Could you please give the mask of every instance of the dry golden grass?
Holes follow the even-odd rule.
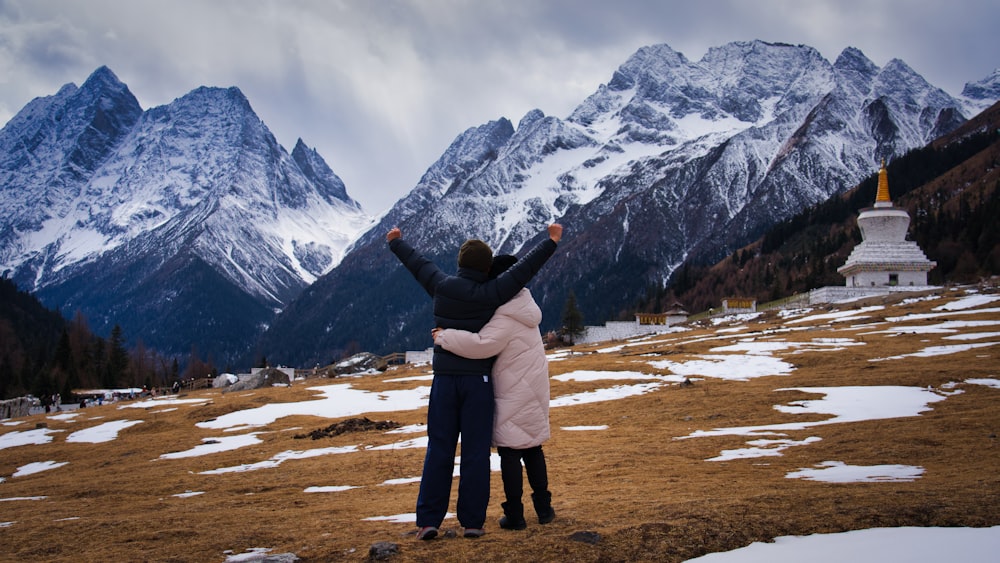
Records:
[[[315,441],[293,437],[337,421],[308,415],[283,418],[258,431],[262,444],[198,457],[159,460],[162,454],[191,449],[204,439],[239,434],[199,428],[194,423],[267,403],[304,401],[317,397],[310,388],[335,382],[318,378],[281,388],[226,394],[212,389],[187,394],[212,399],[209,404],[139,409],[109,405],[86,409],[74,420],[60,421],[37,414],[18,426],[0,426],[0,433],[30,430],[40,422],[60,431],[50,443],[0,449],[0,499],[43,496],[45,500],[11,500],[0,503],[0,553],[2,561],[225,561],[227,549],[235,553],[258,547],[293,553],[305,562],[365,560],[372,543],[386,541],[401,545],[393,561],[678,561],[784,535],[832,532],[882,526],[1000,526],[999,389],[970,384],[920,416],[821,426],[787,433],[790,440],[818,436],[823,440],[786,450],[779,456],[708,462],[724,450],[746,447],[749,436],[721,436],[676,440],[696,430],[825,419],[825,415],[781,413],[773,405],[819,396],[780,388],[867,385],[941,386],[971,378],[1000,378],[1000,345],[945,355],[872,362],[868,360],[913,353],[930,346],[962,343],[937,334],[877,333],[900,323],[884,322],[887,317],[924,313],[964,294],[942,290],[942,298],[902,304],[903,295],[838,306],[840,310],[876,304],[886,306],[858,322],[788,323],[769,313],[738,332],[723,332],[709,325],[636,343],[616,352],[595,352],[610,345],[578,347],[572,356],[550,363],[553,376],[577,370],[621,370],[659,373],[650,360],[685,361],[746,338],[807,342],[837,338],[865,343],[832,351],[774,352],[797,367],[792,374],[739,381],[697,378],[692,386],[671,385],[638,397],[552,409],[553,438],[545,445],[557,519],[544,527],[531,520],[523,532],[503,531],[496,525],[503,493],[496,473],[486,537],[476,540],[445,538],[428,542],[413,540],[412,525],[362,519],[414,512],[418,484],[379,485],[387,480],[420,475],[423,449],[372,450],[287,461],[275,468],[211,475],[200,472],[263,461],[281,452],[335,446],[391,444],[418,434],[350,433]],[[828,483],[786,478],[787,473],[827,461],[861,465],[903,464],[924,467],[926,472],[914,482]],[[388,380],[428,373],[426,367],[404,366],[379,375],[335,381],[374,391],[426,386],[428,381],[394,382]],[[68,433],[118,418],[143,420],[104,444],[66,443]],[[910,321],[906,325],[1000,319],[1000,313],[985,311]],[[553,397],[608,387],[608,382],[551,381]],[[425,410],[365,414],[406,424],[424,423]],[[65,466],[21,477],[10,477],[20,466],[39,461],[70,462]],[[305,494],[307,486],[352,485],[358,488],[334,493]],[[587,531],[601,535],[596,545],[571,539],[571,534]],[[608,430],[568,431],[562,427],[608,425]],[[457,531],[457,521],[448,519],[444,529]],[[204,493],[186,498],[174,496],[187,491]],[[999,331],[996,326],[959,332]],[[963,342],[998,341],[997,337]]]

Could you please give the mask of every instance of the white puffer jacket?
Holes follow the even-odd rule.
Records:
[[[549,402],[550,398],[548,364],[539,328],[542,313],[527,289],[522,289],[514,298],[498,308],[490,321],[477,333],[451,329],[438,331],[434,342],[449,351],[468,358],[483,358],[498,356],[492,370],[495,394],[495,404],[493,442],[495,446],[523,449],[540,445],[550,437],[549,418]]]

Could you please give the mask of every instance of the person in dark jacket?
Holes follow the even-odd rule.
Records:
[[[462,443],[457,512],[465,537],[475,538],[483,535],[490,490],[490,450],[493,422],[494,400],[491,376],[493,359],[468,359],[435,346],[432,363],[434,374],[428,408],[428,443],[416,508],[417,539],[428,540],[436,537],[449,505],[455,454],[460,434]],[[549,236],[495,280],[487,279],[492,262],[492,250],[483,242],[474,238],[465,242],[459,250],[457,275],[447,275],[403,240],[399,228],[391,229],[386,236],[390,249],[433,299],[434,326],[478,332],[492,317],[496,309],[519,292],[553,254],[562,235],[562,225],[553,224],[548,227]]]

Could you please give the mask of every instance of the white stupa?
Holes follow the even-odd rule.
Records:
[[[857,220],[863,241],[853,249],[845,264],[837,272],[845,276],[847,287],[866,288],[870,287],[927,286],[927,272],[936,266],[936,262],[929,260],[915,242],[906,240],[910,217],[904,209],[893,207],[890,199],[886,168],[883,162],[879,172],[878,189],[874,207],[862,209]]]

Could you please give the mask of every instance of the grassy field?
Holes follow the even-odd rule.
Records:
[[[65,420],[39,414],[0,426],[0,439],[44,425],[55,432],[50,442],[0,449],[0,561],[221,561],[252,548],[267,548],[308,562],[365,560],[376,541],[400,544],[393,561],[679,561],[776,537],[892,526],[1000,526],[1000,408],[1000,389],[965,381],[1000,378],[1000,332],[1000,301],[955,311],[941,306],[969,297],[965,287],[818,307],[792,320],[771,311],[752,320],[705,321],[683,332],[561,351],[550,365],[551,376],[583,371],[672,374],[657,361],[685,362],[728,354],[746,357],[748,353],[717,348],[747,342],[782,344],[769,354],[792,365],[791,373],[737,380],[738,366],[731,377],[691,377],[691,386],[662,380],[655,390],[632,397],[552,408],[552,438],[545,446],[557,519],[545,527],[530,518],[527,531],[505,531],[496,526],[502,495],[499,473],[494,473],[487,535],[477,540],[462,539],[456,519],[445,520],[444,530],[460,533],[425,543],[414,540],[412,523],[365,519],[413,513],[418,483],[384,484],[421,474],[423,448],[374,449],[423,434],[391,434],[384,431],[349,432],[316,440],[295,437],[341,420],[311,415],[285,416],[262,428],[222,430],[195,426],[226,414],[272,404],[315,400],[318,386],[340,383],[378,393],[429,386],[427,366],[399,366],[379,375],[298,381],[291,386],[232,393],[204,389],[182,396],[200,402],[127,408],[115,405],[88,408]],[[823,397],[789,387],[902,386],[932,390],[944,397],[919,415],[815,426],[774,436],[728,435],[679,439],[700,430],[825,420],[829,414],[779,412],[774,406]],[[785,475],[829,461],[861,466],[896,464],[924,468],[914,481],[833,483],[789,478]],[[759,439],[810,440],[774,455],[707,461]],[[259,443],[224,452],[170,459],[161,455],[256,431]],[[358,451],[290,459],[273,467],[224,473],[203,473],[272,459],[287,452],[355,445]],[[141,420],[105,443],[67,442],[72,432],[116,420]],[[553,398],[643,381],[551,380]],[[424,423],[425,409],[361,413],[374,421],[389,420],[405,426]],[[68,464],[27,475],[13,476],[24,465],[49,461]],[[344,491],[307,493],[309,487],[354,486]],[[867,309],[851,319],[819,314]],[[996,288],[983,287],[977,295],[1000,295]],[[607,429],[570,430],[583,425]]]

